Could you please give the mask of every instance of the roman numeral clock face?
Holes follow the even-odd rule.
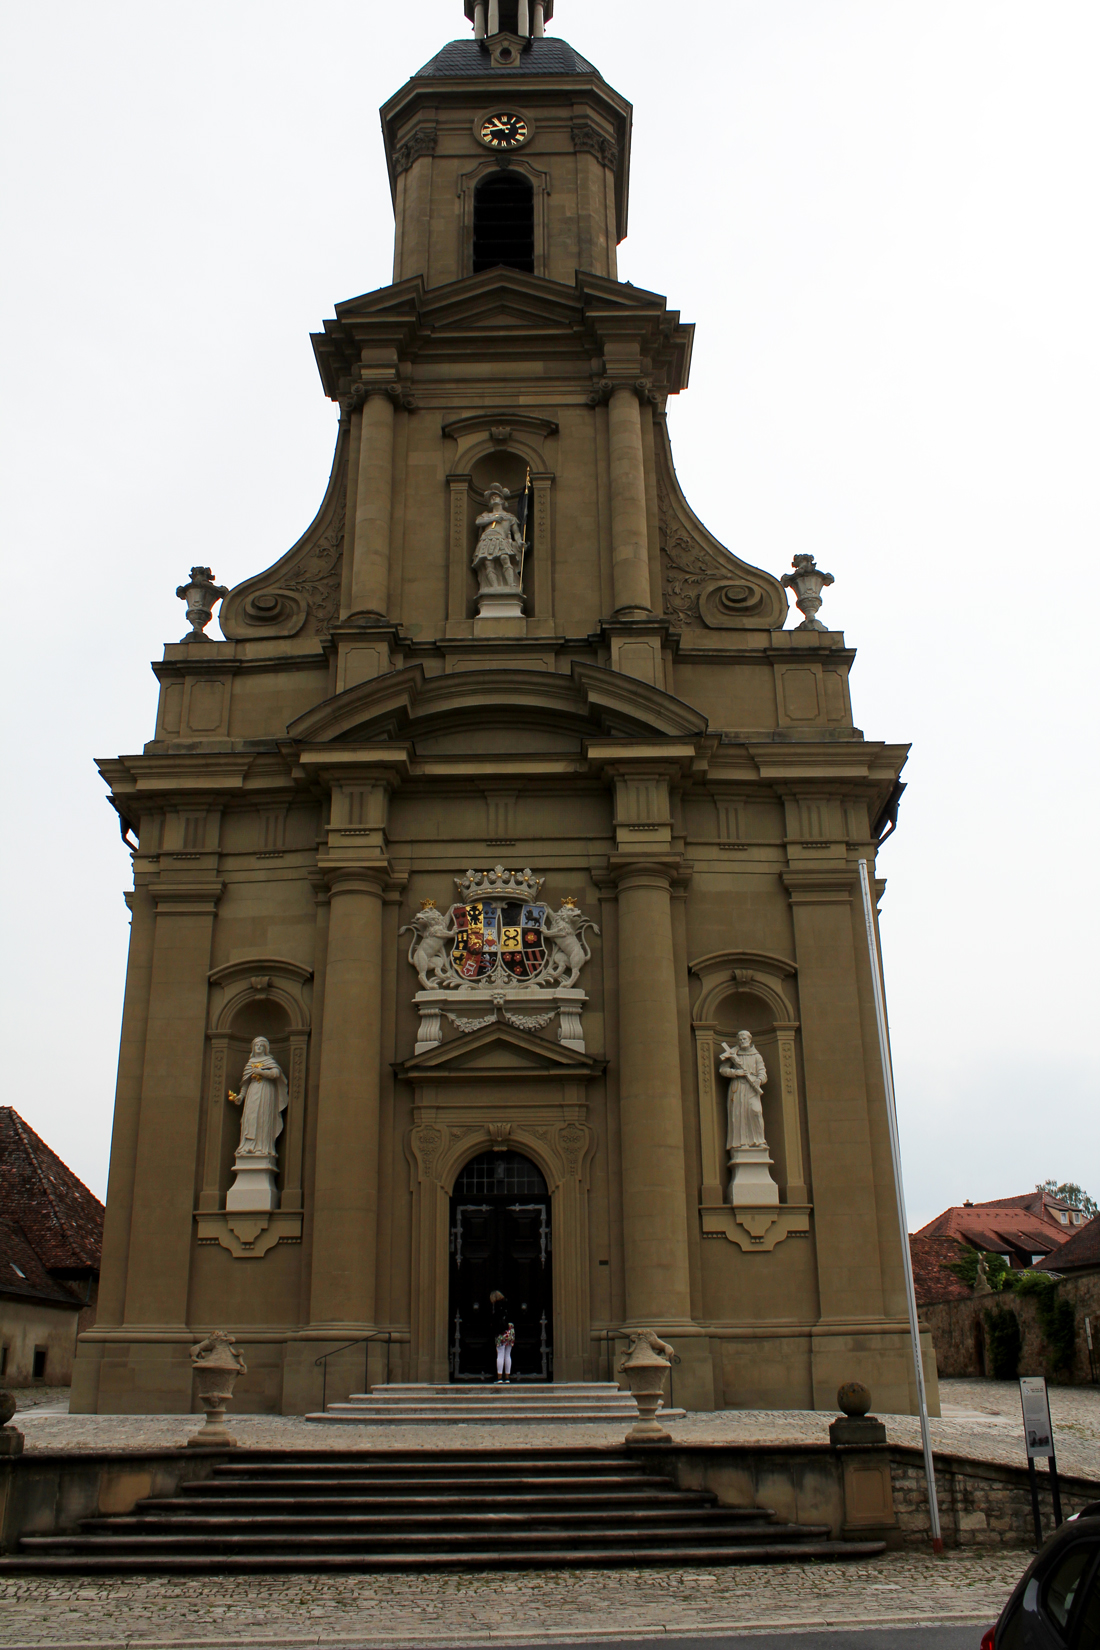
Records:
[[[520,146],[528,138],[528,126],[526,121],[517,113],[504,111],[488,116],[482,123],[479,134],[482,141],[491,148],[498,150],[510,149]]]

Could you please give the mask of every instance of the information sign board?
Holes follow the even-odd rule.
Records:
[[[1028,1459],[1049,1458],[1054,1455],[1054,1450],[1046,1382],[1044,1377],[1021,1377],[1020,1382],[1021,1398]]]

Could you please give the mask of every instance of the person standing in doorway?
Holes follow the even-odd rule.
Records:
[[[515,1332],[514,1325],[509,1322],[506,1327],[496,1338],[497,1374],[496,1378],[497,1384],[504,1382],[510,1383],[512,1350],[515,1340]]]

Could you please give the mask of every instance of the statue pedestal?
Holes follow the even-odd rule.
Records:
[[[735,1209],[744,1206],[751,1208],[779,1206],[779,1190],[770,1173],[772,1162],[767,1145],[759,1147],[732,1148],[729,1154],[729,1162],[732,1172],[728,1201]]]
[[[521,589],[489,588],[481,591],[479,595],[477,615],[474,622],[474,635],[525,635],[526,623],[524,616],[524,595]]]
[[[234,1161],[235,1180],[226,1194],[226,1212],[271,1211],[278,1208],[278,1192],[276,1186],[277,1158],[273,1155],[246,1154],[238,1151]]]

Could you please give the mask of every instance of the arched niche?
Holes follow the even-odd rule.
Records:
[[[718,1073],[722,1042],[729,1043],[740,1029],[750,1030],[769,1073],[763,1103],[766,1134],[784,1202],[803,1206],[807,1200],[797,1079],[796,1041],[799,1023],[785,983],[796,975],[796,964],[773,954],[728,951],[703,957],[690,965],[690,971],[701,982],[692,1016],[696,1055],[704,1207],[725,1207],[729,1175],[726,1159],[726,1083]]]
[[[524,579],[528,618],[552,619],[552,494],[555,470],[545,448],[558,434],[557,423],[517,411],[488,411],[446,424],[443,436],[456,443],[447,475],[449,522],[448,620],[462,622],[476,612],[477,580],[471,565],[476,538],[476,517],[484,507],[484,491],[490,482],[499,481],[514,495],[522,491],[530,471],[532,491],[528,529],[528,556]]]
[[[310,1010],[312,970],[287,959],[261,956],[232,962],[209,973],[208,1046],[204,1171],[198,1209],[208,1211],[223,1209],[240,1129],[240,1109],[227,1101],[228,1090],[237,1091],[253,1038],[264,1035],[271,1045],[272,1056],[284,1070],[288,1083],[288,1109],[278,1144],[280,1210],[297,1211],[302,1209],[302,1158],[306,1085],[311,1017]]]

